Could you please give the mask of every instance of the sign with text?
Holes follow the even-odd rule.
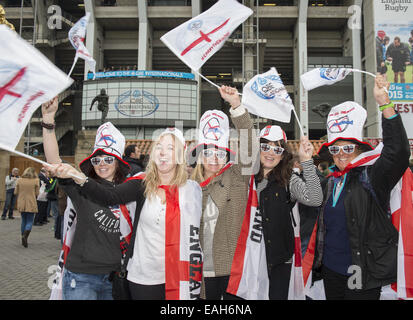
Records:
[[[387,78],[391,83],[389,93],[391,100],[395,103],[396,109],[400,112],[409,138],[413,138],[413,49],[413,1],[374,1],[375,30],[377,65],[377,73],[386,74]]]

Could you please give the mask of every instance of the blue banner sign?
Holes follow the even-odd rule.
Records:
[[[98,79],[114,78],[131,77],[143,78],[150,77],[184,79],[190,80],[194,80],[195,78],[194,74],[190,73],[177,72],[169,71],[159,71],[131,70],[126,71],[114,71],[100,72],[96,73],[95,80]],[[93,80],[93,74],[88,72],[88,80]]]

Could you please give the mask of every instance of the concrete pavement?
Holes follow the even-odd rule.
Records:
[[[60,240],[55,239],[52,229],[54,222],[53,218],[49,218],[49,223],[42,226],[33,226],[28,242],[28,248],[24,248],[21,244],[21,238],[20,229],[21,221],[19,212],[15,211],[15,220],[0,220],[0,300],[47,300],[50,295],[50,290],[48,286],[48,280],[52,277],[52,273],[48,273],[48,268],[57,264],[61,246]]]

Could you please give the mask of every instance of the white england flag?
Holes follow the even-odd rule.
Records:
[[[236,28],[248,18],[253,12],[251,9],[241,4],[235,0],[220,0],[208,10],[177,27],[161,37],[161,41],[180,59],[193,70],[199,70],[204,63],[223,46],[225,42]]]
[[[292,101],[276,69],[273,67],[268,72],[256,76],[247,83],[243,90],[242,104],[247,108],[249,112],[263,118],[270,119],[286,123],[289,123],[291,119],[291,112],[294,108]]]
[[[43,103],[50,100],[70,86],[73,80],[68,77],[35,48],[26,41],[22,39],[14,32],[10,30],[4,25],[0,25],[0,43],[2,44],[0,48],[0,147],[3,146],[3,149],[15,149],[34,111]]]
[[[319,87],[328,85],[332,85],[346,78],[347,75],[356,70],[345,68],[316,68],[302,75],[301,76],[301,80],[305,90],[309,91]]]
[[[79,57],[85,60],[88,65],[90,71],[92,71],[95,75],[96,62],[90,54],[84,43],[86,35],[86,29],[90,18],[90,14],[88,11],[85,16],[80,19],[69,31],[69,35],[68,36],[70,41],[72,45],[76,50],[76,54],[73,66],[69,74],[70,75]]]

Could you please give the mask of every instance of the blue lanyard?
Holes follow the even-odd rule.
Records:
[[[333,197],[333,207],[336,207],[337,202],[341,195],[342,191],[343,191],[347,176],[347,174],[345,174],[343,180],[341,188],[340,188],[338,196],[336,198],[336,189],[338,182],[341,179],[333,179],[335,180],[334,182]]]

